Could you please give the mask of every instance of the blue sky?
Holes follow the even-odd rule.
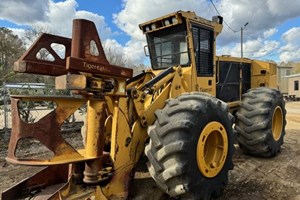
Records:
[[[112,14],[120,12],[122,9],[122,0],[77,0],[78,5],[79,5],[78,9],[81,10],[86,10],[95,13],[97,13],[104,16],[107,24],[114,32],[117,31],[119,32],[120,30],[114,22],[113,24],[113,18]],[[122,34],[120,35],[116,35],[115,37],[120,43],[125,44],[129,39],[129,38],[126,34]],[[55,0],[55,2],[59,2],[59,0]]]
[[[189,10],[194,11],[200,16],[209,19],[218,12],[223,16],[225,21],[230,27],[224,26],[223,31],[217,39],[218,49],[217,53],[225,55],[240,56],[240,32],[234,33],[230,28],[237,30],[247,22],[249,23],[244,31],[244,57],[266,60],[274,60],[277,62],[300,62],[300,0],[285,0],[283,5],[283,0],[178,0],[174,1],[166,0],[31,0],[29,5],[28,0],[0,0],[0,27],[5,27],[10,28],[21,37],[24,33],[24,29],[31,26],[40,27],[50,31],[55,34],[71,37],[71,23],[73,18],[86,18],[94,21],[100,34],[105,50],[109,50],[119,54],[131,64],[148,63],[143,51],[143,47],[146,43],[144,36],[138,28],[138,24],[162,15],[179,10]]]

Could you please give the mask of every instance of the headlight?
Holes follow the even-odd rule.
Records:
[[[150,31],[150,27],[148,26],[146,26],[145,29],[146,32]]]

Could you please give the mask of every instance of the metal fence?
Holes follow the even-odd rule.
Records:
[[[65,95],[71,95],[66,91],[59,91],[55,90],[53,85],[47,85],[43,83],[4,83],[0,91],[1,92],[0,103],[0,132],[1,136],[8,140],[12,126],[11,108],[10,99],[10,95],[27,95],[50,96],[57,96],[62,94]],[[53,111],[54,107],[53,102],[22,102],[23,105],[19,105],[20,117],[25,121],[29,123],[33,123],[37,121],[52,111]],[[83,123],[85,116],[85,111],[84,107],[77,111],[65,122],[63,127],[65,131],[69,131],[76,130],[80,129]]]

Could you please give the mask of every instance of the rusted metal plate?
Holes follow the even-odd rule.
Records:
[[[36,193],[43,190],[49,186],[52,185],[61,186],[56,188],[57,189],[58,189],[62,186],[68,182],[68,169],[69,169],[68,165],[58,165],[54,166],[50,166],[43,169],[39,172],[30,177],[25,179],[14,186],[2,192],[2,200],[8,200],[17,199],[23,197],[27,197]],[[53,191],[54,194],[57,191]]]
[[[19,164],[32,165],[49,165],[60,164],[83,161],[86,160],[94,159],[96,158],[87,157],[75,149],[68,143],[64,140],[60,132],[61,126],[65,120],[79,108],[85,101],[84,99],[76,99],[52,98],[48,97],[42,100],[47,100],[55,102],[57,106],[53,111],[46,115],[38,121],[34,123],[30,124],[26,123],[20,118],[18,106],[18,102],[23,99],[26,100],[41,100],[41,99],[31,97],[31,99],[28,96],[28,99],[24,98],[11,98],[12,120],[13,125],[11,135],[8,151],[8,155],[6,159],[10,162]],[[21,138],[29,138],[33,138],[37,140],[47,147],[48,149],[54,153],[53,159],[40,160],[36,159],[18,158],[15,155],[18,143]]]
[[[133,71],[132,69],[116,66],[104,63],[86,61],[86,60],[78,58],[69,57],[67,60],[67,70],[76,71],[86,72],[94,74],[98,74],[114,76],[125,78],[131,78],[133,75]]]
[[[89,72],[87,73],[107,75],[124,78],[131,78],[133,75],[133,70],[131,69],[113,65],[110,65],[106,58],[101,42],[101,41],[94,23],[90,21],[81,19],[75,19],[73,22],[73,26],[72,39],[48,34],[42,34],[34,44],[30,48],[14,65],[14,71],[18,72],[58,76],[69,73]],[[39,59],[36,55],[43,49],[48,52],[52,56],[53,60]],[[65,51],[63,57],[51,47],[52,44],[57,44],[65,46]]]
[[[22,60],[24,61],[18,61],[14,63],[14,71],[16,72],[25,73],[29,73],[45,75],[56,76],[65,74],[68,72],[65,68],[65,66],[62,66],[51,63],[52,62],[43,61],[43,64],[40,63],[42,62],[32,61],[26,61]]]
[[[133,74],[133,70],[126,68],[113,65],[110,65],[104,53],[100,38],[94,23],[90,21],[81,19],[77,19],[73,21],[72,43],[71,56],[67,58],[66,70],[73,71],[86,72],[94,74],[98,74],[114,76],[126,78],[131,78]]]
[[[14,65],[14,71],[18,72],[40,74],[57,76],[58,75],[66,74],[67,72],[65,67],[66,65],[66,59],[71,53],[71,39],[54,35],[48,34],[42,34],[37,40],[20,58]],[[37,58],[37,55],[42,49],[46,50],[52,56],[54,60],[52,61],[40,59]],[[53,44],[57,44],[65,46],[64,56],[60,56],[51,46]]]
[[[56,64],[59,65],[63,66],[65,63],[65,58],[67,57],[71,55],[71,39],[69,38],[59,36],[45,33],[40,36],[32,46],[24,53],[20,59],[20,60],[37,61],[42,61],[44,60],[37,59],[37,53],[43,48],[44,48],[54,57],[55,61]],[[51,48],[51,44],[60,44],[64,46],[65,46],[65,54],[64,58],[62,58]]]
[[[82,19],[75,19],[73,21],[72,38],[72,42],[71,57],[80,58],[92,62],[102,63],[109,64],[104,53],[100,38],[97,31],[96,27],[94,23],[90,21]]]

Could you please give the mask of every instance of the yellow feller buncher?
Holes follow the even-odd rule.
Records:
[[[100,199],[129,198],[129,189],[131,181],[134,177],[134,170],[143,153],[147,156],[149,172],[159,187],[170,196],[181,199],[211,199],[220,195],[228,180],[228,171],[233,169],[234,135],[243,151],[249,154],[266,157],[275,156],[280,150],[285,132],[285,105],[281,93],[276,89],[276,65],[266,62],[222,56],[216,57],[216,38],[222,29],[222,17],[216,16],[210,21],[197,16],[192,12],[178,11],[139,25],[148,40],[145,49],[149,53],[152,68],[134,76],[131,69],[109,64],[104,53],[95,25],[90,21],[79,19],[73,21],[72,39],[48,34],[43,34],[15,64],[14,68],[15,72],[49,75],[56,76],[56,89],[70,90],[74,96],[11,96],[13,123],[7,159],[11,163],[25,165],[48,166],[41,171],[2,193],[2,199],[15,199],[23,197],[29,197],[45,199]],[[61,132],[61,127],[65,120],[84,104],[87,105],[85,144],[83,149],[76,149],[63,139]],[[56,104],[54,110],[35,123],[25,123],[20,116],[20,104],[24,101],[50,101]],[[19,141],[25,138],[33,138],[53,152],[53,156],[45,159],[38,159],[16,156]],[[43,59],[37,55],[42,50],[49,52],[51,59]],[[60,45],[64,51],[56,51],[53,45]]]

